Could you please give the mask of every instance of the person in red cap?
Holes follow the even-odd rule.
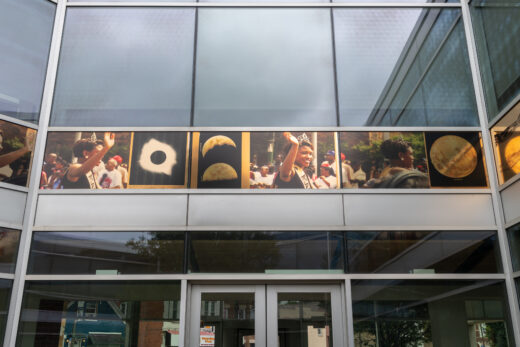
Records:
[[[120,155],[116,155],[111,158],[112,159],[114,159],[117,163],[117,170],[121,173],[123,188],[125,188],[126,189],[128,185],[128,173],[127,169],[122,166],[123,159]]]
[[[320,175],[315,181],[315,183],[319,189],[336,189],[337,187],[337,177],[333,175],[333,170],[331,166],[327,162],[323,162],[320,167]]]

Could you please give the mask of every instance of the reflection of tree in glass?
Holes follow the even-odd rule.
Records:
[[[356,346],[369,347],[375,346],[384,347],[420,347],[427,343],[432,341],[431,330],[431,326],[429,321],[410,320],[378,320],[377,322],[371,321],[364,321],[355,323],[355,340]]]
[[[190,246],[190,271],[195,272],[263,272],[267,269],[278,269],[281,256],[279,248],[276,246],[277,240],[274,232],[192,232]]]
[[[492,347],[504,347],[509,345],[508,342],[506,330],[504,322],[494,322],[492,323],[486,322],[486,326],[485,330],[486,338],[487,336]]]
[[[183,256],[184,251],[183,246],[183,239],[179,239],[178,233],[160,232],[150,232],[132,239],[127,242],[126,245],[137,252],[137,253],[146,263],[156,264],[156,269],[151,270],[158,273],[178,273],[183,271]]]

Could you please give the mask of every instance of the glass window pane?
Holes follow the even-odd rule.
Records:
[[[255,293],[201,293],[200,332],[200,346],[244,347],[250,346],[253,347],[255,342]]]
[[[51,120],[51,124],[57,126],[87,125],[92,126],[185,126],[190,122],[195,13],[195,9],[155,8],[70,8],[67,12]]]
[[[343,235],[339,232],[228,232],[189,232],[190,243],[189,268],[190,272],[218,272],[225,273],[248,272],[283,273],[342,273],[344,268],[343,259]]]
[[[184,232],[34,232],[31,253],[28,268],[28,273],[37,274],[135,274],[158,273],[183,273]]]
[[[198,23],[196,79],[194,125],[205,126],[314,126],[336,125],[336,121],[330,9],[199,9]]]
[[[343,132],[339,133],[340,149],[342,160],[342,187],[347,188],[438,188],[459,187],[484,188],[488,186],[487,177],[482,148],[482,140],[479,132],[436,131],[438,132]]]
[[[40,182],[40,189],[126,189],[169,188],[184,188],[188,186],[188,145],[190,133],[186,132],[108,132],[73,131],[69,132],[49,132],[47,139],[45,157],[42,167],[42,178]],[[97,160],[91,160],[93,155],[97,155]]]
[[[518,174],[520,174],[520,103],[518,103],[495,124],[491,130],[491,133],[493,137],[493,142],[495,149],[495,160],[500,184],[504,183]]]
[[[356,273],[483,273],[495,273],[501,271],[501,267],[496,232],[490,231],[475,231],[471,232],[461,231],[436,231],[432,232],[410,231],[385,231],[381,232],[346,232],[349,272]]]
[[[3,343],[5,334],[5,331],[10,300],[12,284],[11,280],[0,279],[0,343]]]
[[[488,1],[477,0],[470,3],[472,11],[472,19],[479,58],[480,67],[486,99],[486,103],[488,110],[488,119],[492,119],[520,93],[520,46],[517,41],[520,34],[520,8],[517,0]]]
[[[334,26],[338,80],[338,94],[341,126],[378,126],[469,126],[478,125],[478,118],[460,9],[334,9]]]
[[[513,271],[520,271],[520,224],[517,224],[507,229],[509,246],[510,246],[510,251],[512,263]]]
[[[124,282],[42,282],[26,283],[17,346],[117,346],[122,347],[179,346],[180,288],[180,281],[170,282]]]
[[[21,231],[7,228],[0,227],[0,272],[7,273],[14,273],[15,269],[17,256],[18,252]]]
[[[464,281],[427,280],[417,281],[395,280],[370,280],[368,281],[352,281],[352,293],[355,346],[468,346],[472,347],[489,346],[513,346],[514,342],[509,315],[509,308],[504,282],[494,280]]]
[[[56,5],[49,1],[33,0],[18,0],[16,1],[0,1],[0,30],[2,34],[0,38],[0,100],[0,113],[19,119],[32,122],[38,122],[41,101],[46,73]]]
[[[332,314],[330,293],[278,293],[278,332],[279,346],[284,347],[293,347],[306,346],[310,347],[333,346],[332,341]]]
[[[148,2],[194,2],[195,0],[146,0],[68,0],[68,2],[94,2],[92,3],[99,2],[115,2],[113,3],[122,2],[143,2],[141,3]]]
[[[37,131],[33,129],[9,122],[0,120],[0,181],[6,183],[14,184],[20,186],[27,186],[29,179],[29,174],[32,161],[32,155],[36,138]]]

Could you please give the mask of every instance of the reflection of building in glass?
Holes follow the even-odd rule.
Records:
[[[422,11],[412,32],[370,116],[365,124],[370,125],[395,126],[418,126],[422,125],[431,126],[469,126],[477,124],[476,108],[469,70],[469,63],[461,14],[457,11],[432,9]]]

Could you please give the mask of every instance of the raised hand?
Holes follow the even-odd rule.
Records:
[[[104,140],[103,138],[104,146],[105,148],[109,149],[113,147],[115,143],[115,133],[109,132],[105,132],[104,135]]]
[[[293,144],[299,144],[299,143],[296,137],[294,136],[289,132],[284,132],[283,135],[287,141]]]

